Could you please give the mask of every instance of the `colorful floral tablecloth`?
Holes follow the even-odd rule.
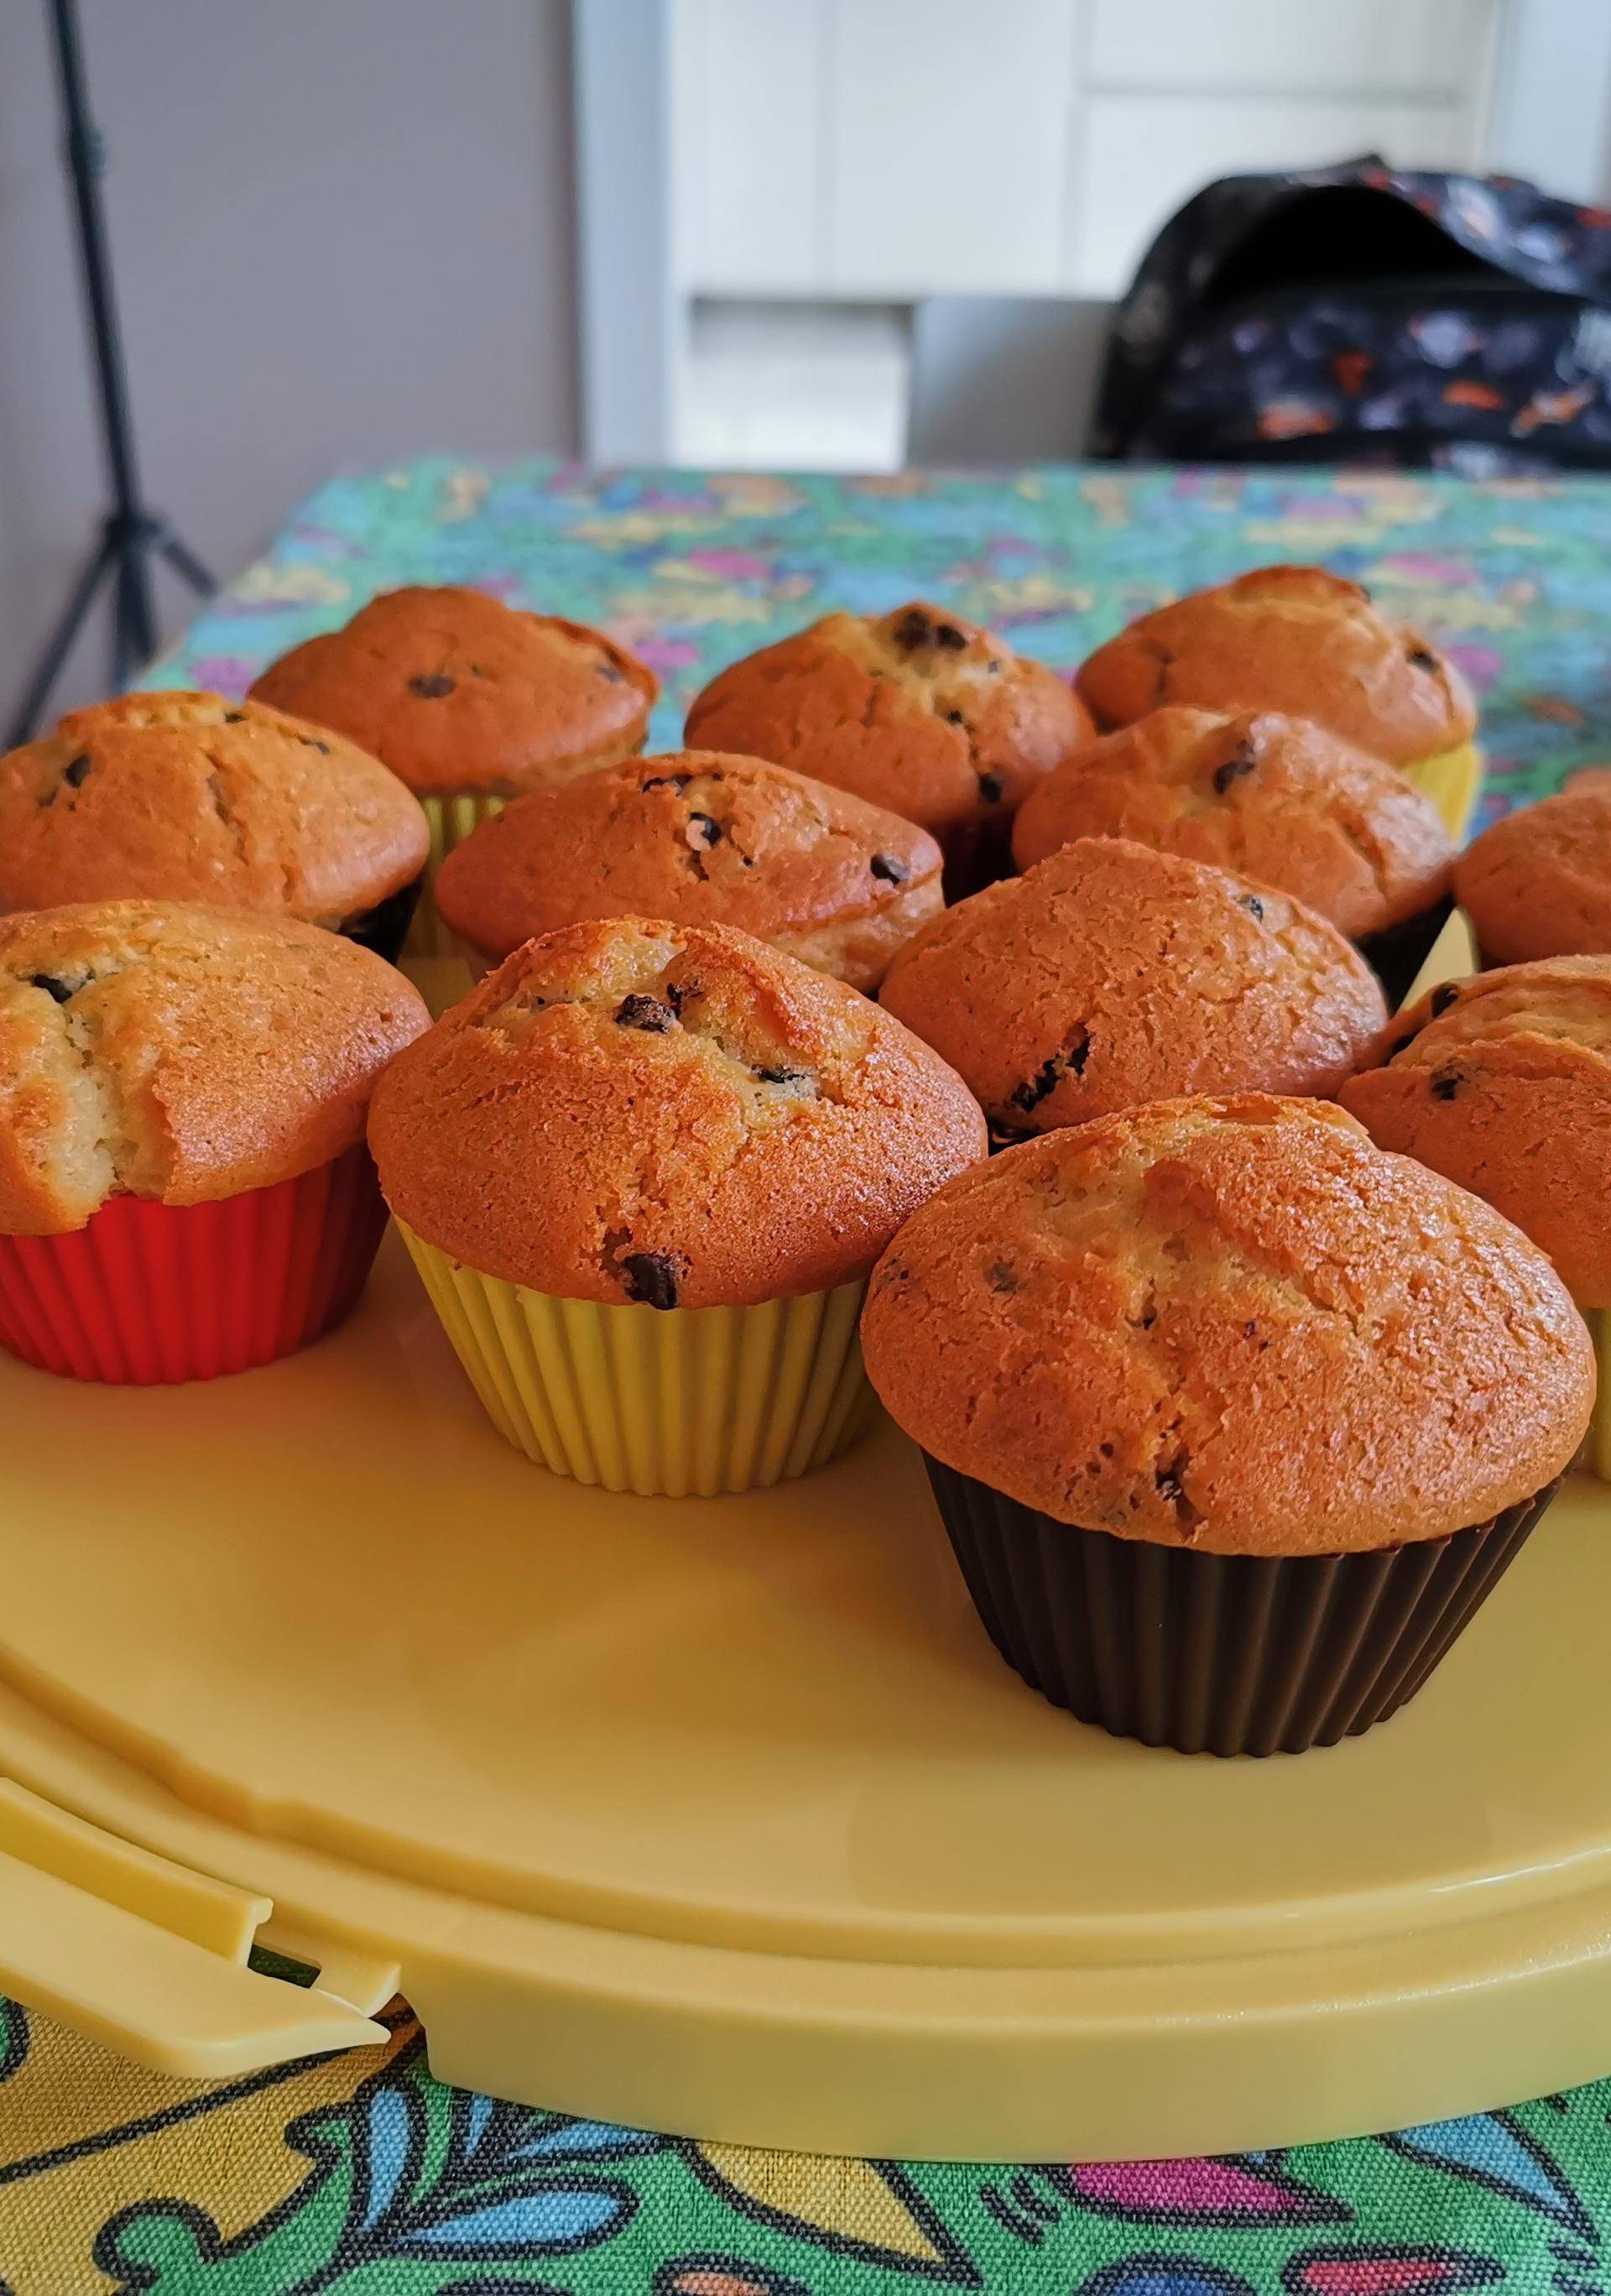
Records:
[[[1011,2169],[819,2160],[703,2146],[496,2103],[432,2082],[417,2027],[397,2003],[389,2046],[200,2089],[135,2070],[18,2008],[0,2003],[0,2296],[69,2296],[115,2290],[176,2296],[886,2296],[926,2286],[1001,2296],[1443,2296],[1491,2284],[1539,2296],[1598,2296],[1611,2277],[1611,2085],[1376,2139],[1227,2160]],[[491,471],[436,459],[331,482],[296,513],[268,554],[213,603],[152,682],[241,691],[265,660],[397,583],[460,580],[609,626],[650,660],[667,682],[653,737],[675,744],[683,701],[717,665],[836,605],[879,611],[919,594],[945,600],[1054,663],[1067,666],[1133,614],[1169,594],[1277,558],[1319,559],[1368,583],[1385,606],[1448,646],[1482,696],[1491,810],[1549,791],[1575,767],[1611,754],[1611,487],[1589,481],[1486,486],[1401,476],[1042,470],[1003,478],[913,475],[875,480],[587,472],[536,462]]]

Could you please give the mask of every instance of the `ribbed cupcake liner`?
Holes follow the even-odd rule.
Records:
[[[456,939],[440,919],[434,902],[435,876],[447,853],[467,839],[478,826],[502,810],[509,800],[500,795],[425,796],[419,800],[427,820],[430,843],[418,902],[403,950],[406,955],[422,957],[458,956],[461,953]]]
[[[1478,1609],[1549,1505],[1559,1481],[1485,1522],[1439,1539],[1363,1554],[1276,1558],[1226,1556],[1157,1546],[1063,1524],[924,1456],[931,1484],[970,1595],[998,1651],[1034,1689],[1084,1720],[1149,1745],[1223,1756],[1297,1752],[1365,1732],[1414,1697]]]
[[[1434,802],[1452,840],[1458,844],[1465,841],[1482,788],[1483,768],[1480,750],[1469,742],[1404,767],[1406,777]]]
[[[534,1461],[585,1483],[648,1496],[709,1496],[771,1485],[824,1464],[850,1444],[864,1422],[871,1396],[859,1353],[858,1319],[865,1283],[745,1308],[661,1309],[558,1298],[480,1274],[426,1242],[399,1220],[397,1224],[447,1335],[499,1433]]]
[[[40,1369],[81,1380],[144,1385],[204,1380],[245,1369],[291,1353],[334,1326],[355,1305],[376,1253],[387,1215],[368,1151],[361,1143],[332,1161],[290,1180],[212,1202],[178,1208],[127,1196],[111,1200],[80,1231],[64,1235],[0,1237],[0,1346]]]
[[[343,936],[395,964],[402,955],[421,896],[422,880],[416,879],[371,909],[351,919],[340,929]]]
[[[1355,946],[1379,979],[1390,1009],[1396,1009],[1403,1001],[1452,911],[1452,897],[1445,897],[1443,900],[1378,932],[1358,939]]]

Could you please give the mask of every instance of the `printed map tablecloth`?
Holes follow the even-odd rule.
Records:
[[[418,2028],[397,2003],[389,2046],[201,2089],[136,2070],[18,2008],[0,2005],[0,2296],[67,2296],[110,2289],[191,2296],[887,2296],[924,2287],[1023,2296],[1431,2296],[1494,2285],[1540,2296],[1599,2296],[1611,2274],[1611,2083],[1474,2118],[1346,2144],[1138,2167],[963,2167],[817,2160],[690,2144],[446,2091],[428,2076]],[[211,604],[154,681],[240,692],[264,660],[399,582],[463,581],[613,628],[666,678],[653,741],[675,743],[683,702],[716,666],[835,606],[879,611],[919,594],[946,601],[1055,664],[1069,666],[1131,616],[1172,594],[1277,558],[1318,559],[1368,583],[1383,605],[1450,648],[1482,697],[1491,811],[1550,791],[1575,767],[1611,754],[1611,487],[1589,481],[1481,486],[1406,476],[1037,470],[1002,479],[914,474],[869,481],[641,472],[602,477],[544,462],[486,470],[438,459],[329,483],[296,513],[268,554]]]

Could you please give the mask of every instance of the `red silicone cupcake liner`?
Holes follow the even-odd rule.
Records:
[[[113,1198],[80,1231],[65,1235],[0,1237],[0,1345],[39,1369],[84,1380],[145,1385],[208,1379],[274,1360],[317,1338],[348,1314],[362,1290],[383,1232],[387,1214],[368,1150],[360,1143],[332,1161],[293,1179],[213,1202],[178,1208],[131,1197]]]
[[[1190,1753],[1266,1755],[1335,1743],[1385,1720],[1418,1693],[1485,1599],[1548,1506],[1559,1481],[1486,1522],[1437,1539],[1363,1554],[1277,1558],[1219,1555],[1157,1546],[1061,1523],[924,1456],[931,1484],[970,1595],[1000,1654],[1047,1700],[1116,1734]]]

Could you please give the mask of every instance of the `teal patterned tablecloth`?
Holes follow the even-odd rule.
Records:
[[[417,2028],[397,2003],[390,2046],[202,2090],[138,2072],[12,2005],[0,2013],[0,2296],[75,2296],[79,2290],[210,2296],[877,2296],[926,2287],[1006,2296],[1443,2296],[1489,2286],[1542,2296],[1598,2296],[1611,2277],[1611,2084],[1388,2136],[1218,2161],[1010,2169],[818,2160],[701,2146],[452,2093],[429,2079]],[[1474,486],[1442,478],[1043,470],[1003,478],[913,475],[874,480],[651,473],[599,476],[543,462],[496,470],[437,459],[329,482],[293,515],[266,556],[214,601],[154,679],[240,693],[266,660],[398,583],[471,581],[515,602],[608,624],[666,678],[653,739],[675,745],[686,698],[719,665],[836,606],[879,611],[918,594],[943,600],[1065,668],[1126,619],[1169,594],[1274,559],[1316,559],[1367,582],[1384,606],[1448,647],[1482,698],[1491,811],[1554,789],[1572,768],[1611,753],[1611,487],[1590,481]]]

